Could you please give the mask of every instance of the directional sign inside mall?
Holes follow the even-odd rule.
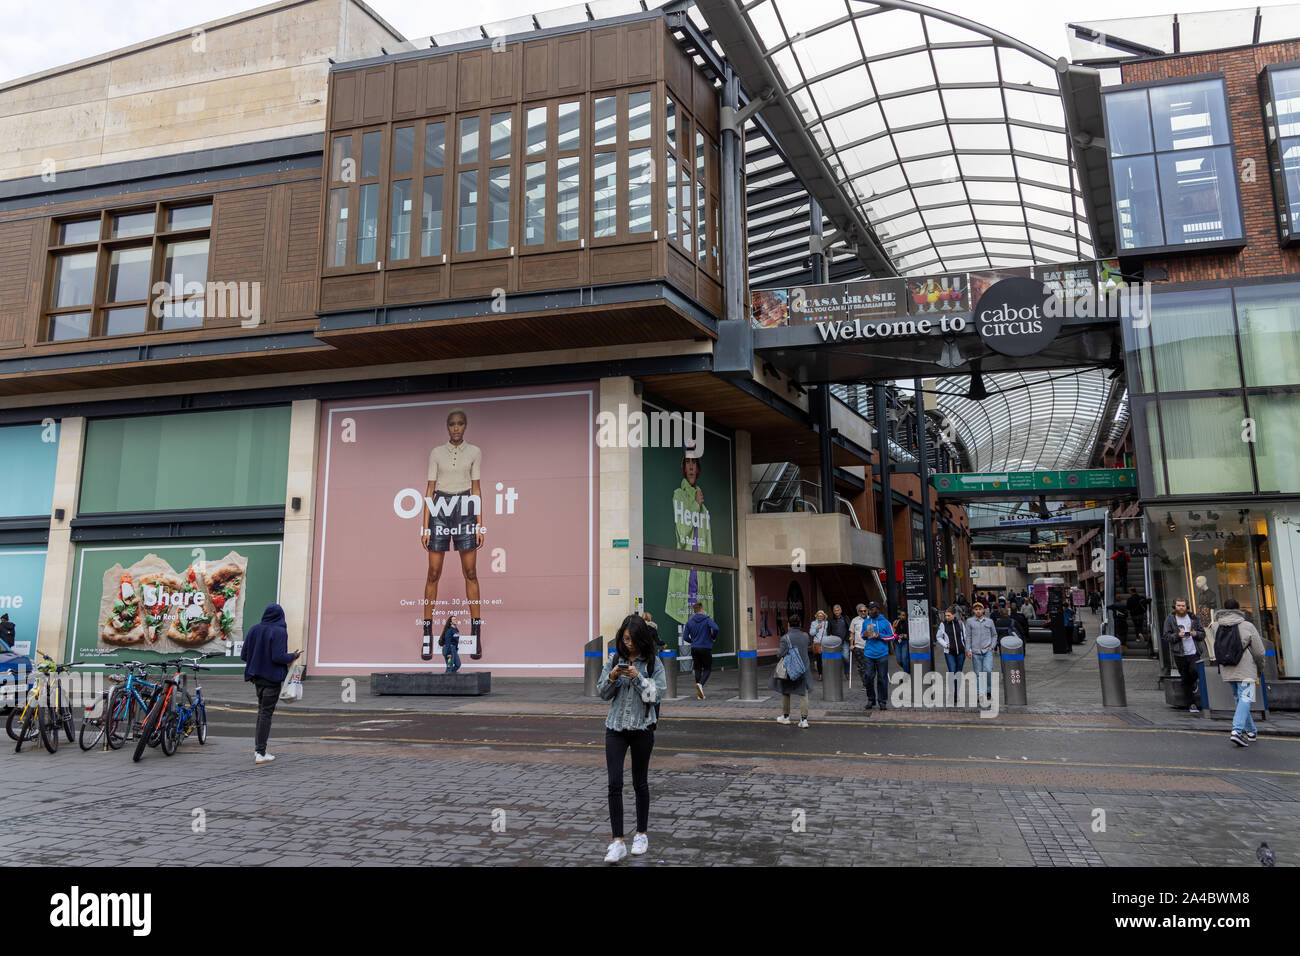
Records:
[[[1135,469],[1082,469],[1065,471],[1005,472],[998,473],[938,474],[932,477],[933,484],[941,494],[959,497],[962,493],[1019,492],[1056,493],[1087,489],[1091,492],[1099,490],[1137,490]]]

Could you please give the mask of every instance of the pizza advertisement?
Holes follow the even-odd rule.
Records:
[[[99,618],[99,646],[130,647],[161,651],[222,649],[228,641],[242,640],[242,605],[247,559],[233,550],[218,561],[201,561],[178,570],[152,552],[128,568],[116,563],[104,573]]]

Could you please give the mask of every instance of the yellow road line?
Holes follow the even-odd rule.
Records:
[[[674,752],[712,753],[746,756],[805,757],[824,759],[846,758],[891,761],[910,761],[936,763],[968,763],[987,764],[1005,767],[1024,766],[1041,766],[1057,768],[1096,768],[1113,770],[1179,771],[1201,773],[1249,773],[1269,775],[1300,776],[1300,771],[1177,765],[1116,764],[1082,762],[1062,762],[1027,760],[996,760],[987,758],[933,757],[910,755],[877,755],[842,753],[724,749],[689,746],[671,746]],[[475,747],[517,747],[603,750],[604,743],[553,743],[493,740],[478,741],[383,737],[353,737],[332,735],[313,738],[292,738],[308,742],[312,739],[360,742],[442,744]]]

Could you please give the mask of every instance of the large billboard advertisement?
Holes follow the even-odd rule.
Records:
[[[227,541],[212,539],[188,541],[127,542],[79,545],[76,559],[69,653],[75,659],[109,663],[124,660],[154,660],[211,653],[238,654],[245,631],[260,620],[267,605],[277,603],[282,544],[278,537]]]
[[[813,604],[815,596],[811,575],[778,568],[755,568],[754,573],[755,597],[756,605],[753,625],[756,636],[756,647],[760,654],[774,653],[779,650],[780,639],[789,629],[789,619],[792,614],[800,615],[802,631],[809,632],[816,609]]]
[[[46,554],[45,547],[10,546],[0,549],[0,614],[7,614],[10,622],[14,624],[14,641],[24,645],[29,654],[36,647]]]
[[[459,633],[462,670],[481,669],[504,675],[556,676],[577,674],[583,666],[583,646],[596,632],[595,528],[598,515],[595,430],[597,385],[587,383],[327,402],[322,406],[309,656],[310,666],[340,673],[440,670],[445,666],[435,641],[451,617]],[[424,621],[431,621],[433,660],[422,659]]]

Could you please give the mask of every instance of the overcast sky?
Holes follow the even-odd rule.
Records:
[[[263,5],[252,0],[41,0],[0,0],[0,83]],[[1067,55],[1065,22],[1256,6],[1231,0],[932,0],[929,4],[994,27],[1055,56]],[[569,5],[548,0],[370,0],[370,5],[409,39]]]

